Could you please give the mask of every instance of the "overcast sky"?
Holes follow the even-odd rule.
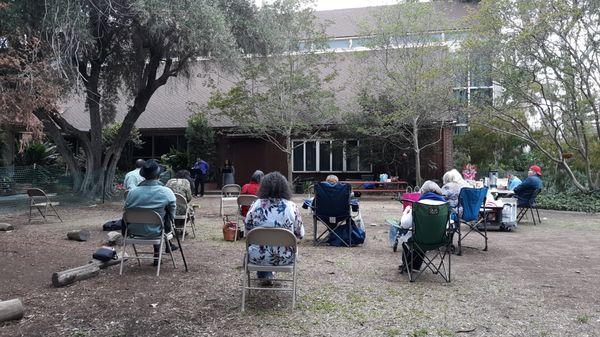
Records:
[[[361,7],[376,6],[394,4],[398,2],[398,0],[314,0],[316,10],[325,10],[345,8],[354,8]],[[267,2],[270,0],[255,0],[258,5],[262,4],[263,2]]]

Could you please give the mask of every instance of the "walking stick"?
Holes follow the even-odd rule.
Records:
[[[172,221],[172,225],[173,231],[175,235],[177,241],[184,265],[186,273],[187,271],[188,273],[188,268],[181,243],[179,237],[176,230],[175,229],[175,225],[174,221]]]

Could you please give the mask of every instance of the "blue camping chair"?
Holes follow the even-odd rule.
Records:
[[[470,233],[475,232],[482,236],[485,241],[485,246],[484,251],[487,251],[488,247],[487,227],[486,216],[480,218],[479,214],[482,207],[485,212],[485,201],[488,189],[485,187],[483,188],[462,188],[459,195],[458,206],[459,210],[458,223],[456,230],[458,234],[458,255],[462,255],[462,242]],[[461,229],[461,224],[467,225],[468,229],[464,235]]]
[[[319,244],[326,240],[321,238],[328,232],[336,237],[344,245],[349,247],[353,244],[351,239],[352,233],[350,200],[351,186],[347,184],[338,184],[332,185],[326,182],[319,182],[314,185],[315,195],[311,205],[313,212],[313,229],[314,243]],[[348,227],[348,236],[344,238],[335,230],[344,224]],[[327,229],[318,235],[317,225],[320,221]]]

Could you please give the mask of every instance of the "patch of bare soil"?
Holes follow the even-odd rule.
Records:
[[[217,197],[204,197],[196,201],[200,206],[197,215],[198,238],[187,237],[184,246],[190,272],[184,272],[179,254],[177,270],[166,259],[159,278],[154,276],[155,269],[147,261],[140,267],[132,261],[127,262],[123,277],[118,275],[118,265],[102,270],[99,276],[61,288],[52,288],[51,273],[85,264],[107,237],[100,227],[105,221],[119,218],[122,206],[117,203],[89,207],[85,205],[62,205],[58,208],[66,222],[28,223],[25,209],[4,209],[2,222],[10,222],[17,228],[11,232],[0,232],[0,301],[19,297],[26,307],[25,319],[0,324],[0,336],[351,336],[600,336],[600,307],[598,303],[600,284],[600,216],[579,213],[542,211],[543,223],[534,227],[532,223],[521,224],[515,232],[490,232],[489,251],[465,249],[462,256],[452,256],[452,282],[447,284],[439,277],[428,272],[415,283],[409,283],[406,275],[399,274],[400,253],[393,253],[387,242],[388,228],[383,224],[386,218],[400,216],[400,203],[384,198],[370,198],[360,202],[367,232],[367,242],[360,247],[340,248],[312,245],[312,219],[306,210],[303,214],[308,237],[300,244],[299,287],[299,306],[292,312],[290,295],[254,291],[250,295],[246,313],[240,313],[241,264],[244,242],[223,242]],[[89,229],[92,237],[86,242],[67,241],[66,232],[72,229]],[[464,244],[482,249],[483,240],[471,235]]]

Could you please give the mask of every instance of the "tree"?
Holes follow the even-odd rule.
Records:
[[[324,52],[326,48],[326,38],[323,26],[317,23],[312,9],[306,7],[306,2],[302,0],[279,0],[262,7],[259,14],[261,25],[259,29],[265,41],[265,55],[256,54],[244,60],[243,66],[238,73],[240,79],[228,92],[215,92],[208,107],[217,109],[220,114],[229,118],[238,126],[237,131],[243,133],[250,133],[269,142],[286,154],[288,167],[287,178],[292,184],[292,156],[293,152],[292,139],[293,135],[301,135],[303,139],[311,139],[318,133],[323,125],[331,122],[331,118],[336,110],[333,99],[334,91],[326,88],[336,74],[330,68],[330,55]]]
[[[58,110],[43,108],[34,109],[35,116],[43,123],[44,129],[53,139],[73,176],[75,192],[89,196],[110,192],[117,163],[137,120],[144,111],[154,93],[172,77],[188,75],[187,69],[200,57],[209,58],[218,63],[224,60],[232,60],[233,65],[239,48],[237,41],[247,41],[234,33],[246,34],[250,31],[239,25],[237,20],[243,15],[251,18],[255,7],[244,0],[231,1],[123,0],[51,0],[45,2],[46,9],[44,35],[51,47],[52,62],[78,93],[83,92],[90,123],[90,131],[79,130],[67,121]],[[125,97],[130,104],[112,143],[104,145],[102,131],[105,126],[113,123],[116,113],[116,105],[120,97]],[[67,137],[76,139],[86,158],[86,168],[84,173],[80,171]],[[246,42],[245,48],[251,49],[252,45]]]
[[[450,54],[448,45],[433,32],[445,26],[432,4],[418,3],[405,3],[388,7],[375,15],[373,23],[365,23],[364,35],[373,36],[368,46],[371,50],[365,52],[360,77],[361,81],[357,86],[359,105],[362,108],[350,117],[352,127],[358,132],[369,137],[375,137],[385,141],[401,150],[409,149],[414,152],[416,184],[421,184],[421,152],[441,141],[445,122],[452,119],[450,114],[454,105],[452,92],[454,57]],[[429,130],[437,136],[427,140],[423,136],[425,130]]]
[[[188,157],[187,155],[188,164],[193,163],[199,157],[208,162],[211,167],[216,167],[216,153],[215,134],[213,129],[209,124],[206,114],[206,109],[201,108],[196,103],[191,103],[189,107],[194,113],[188,120],[185,135],[188,147]]]
[[[483,124],[497,132],[513,135],[527,142],[547,159],[561,168],[579,190],[584,192],[600,188],[599,168],[594,166],[594,157],[598,157],[597,151],[600,138],[600,34],[598,27],[600,2],[591,0],[506,0],[492,1],[482,1],[479,9],[472,17],[474,35],[464,44],[470,52],[484,55],[491,60],[490,75],[502,90],[501,95],[491,104],[482,105]],[[580,179],[572,163],[577,163],[584,177]]]

